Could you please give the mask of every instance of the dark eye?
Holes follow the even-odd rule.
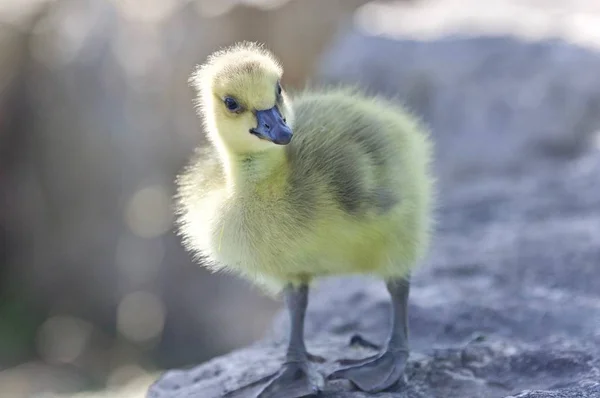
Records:
[[[282,91],[282,88],[279,82],[277,84],[277,94],[280,95],[281,95]]]
[[[226,97],[224,100],[225,106],[226,106],[228,110],[232,111],[232,112],[240,110],[240,107],[237,101],[234,99],[230,97]]]

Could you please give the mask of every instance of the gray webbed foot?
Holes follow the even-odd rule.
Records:
[[[360,334],[356,334],[351,337],[349,344],[351,346],[358,346],[369,349],[378,351],[382,351],[382,346],[378,344],[372,342],[364,338]],[[356,359],[352,359],[344,358],[336,360],[336,362],[343,366],[353,365],[356,364],[363,363],[367,360],[374,359],[380,355],[373,355],[366,358]]]
[[[390,351],[386,351],[381,354],[361,360],[351,360],[357,364],[337,370],[327,377],[332,380],[339,379],[347,379],[357,386],[360,390],[373,393],[387,390],[404,381],[404,374],[408,356],[408,351],[400,351],[394,352]]]
[[[383,346],[379,344],[370,341],[370,340],[366,339],[359,334],[355,334],[351,337],[350,342],[350,346],[360,346],[368,349],[372,349],[377,351],[381,351],[383,348]]]
[[[316,397],[324,384],[323,376],[319,373],[306,362],[303,361],[299,362],[293,362],[285,363],[262,390],[258,394],[255,398],[293,398]]]
[[[341,364],[354,364],[342,368],[329,375],[328,379],[348,379],[362,391],[374,393],[388,390],[405,381],[405,370],[409,356],[408,343],[408,328],[407,307],[410,284],[409,277],[402,279],[388,281],[386,285],[391,297],[391,325],[390,332],[385,349],[380,354],[360,360],[340,360]],[[379,345],[370,342],[359,335],[354,335],[350,343],[372,349],[378,349]]]
[[[280,369],[258,394],[255,398],[292,398],[315,397],[324,386],[324,378],[313,366],[311,362],[321,363],[325,362],[325,358],[307,352],[305,345],[303,334],[305,313],[308,301],[308,285],[303,285],[296,287],[289,285],[284,290],[286,304],[290,318],[290,333],[288,347],[285,361]]]

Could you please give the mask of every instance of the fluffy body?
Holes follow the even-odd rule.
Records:
[[[191,80],[199,91],[199,107],[211,145],[203,150],[178,178],[178,224],[185,246],[204,260],[203,264],[213,270],[229,271],[247,278],[270,293],[275,293],[288,283],[304,284],[316,277],[339,274],[371,274],[390,280],[407,275],[424,253],[428,245],[432,221],[431,213],[433,180],[429,171],[432,148],[427,133],[413,116],[391,101],[365,95],[358,90],[339,88],[303,91],[290,98],[284,92],[279,97],[270,84],[281,76],[280,66],[272,56],[259,47],[245,44],[220,52],[196,72]],[[261,140],[236,127],[241,123],[257,124],[250,111],[244,116],[228,114],[220,105],[220,96],[235,92],[245,107],[262,109],[278,104],[294,133],[291,143],[281,146]]]

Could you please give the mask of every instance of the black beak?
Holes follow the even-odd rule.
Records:
[[[249,130],[251,133],[262,139],[265,139],[279,145],[287,145],[291,141],[293,134],[290,128],[283,119],[281,114],[276,106],[272,107],[271,109],[256,111],[257,127]]]

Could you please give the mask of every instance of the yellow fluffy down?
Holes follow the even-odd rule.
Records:
[[[282,72],[275,58],[261,47],[251,44],[237,44],[214,55],[195,77],[194,85],[199,89],[199,109],[212,144],[198,153],[178,178],[177,215],[179,230],[186,248],[202,259],[202,264],[211,269],[233,272],[250,280],[270,293],[275,293],[288,283],[303,283],[322,276],[342,274],[372,274],[386,279],[405,276],[426,252],[432,228],[433,180],[430,171],[432,148],[428,133],[414,118],[395,102],[363,94],[360,90],[344,88],[305,90],[291,96],[284,92],[279,100],[267,90],[273,90]],[[294,134],[291,143],[284,145],[250,141],[247,123],[256,123],[251,113],[253,97],[264,107],[271,100],[280,107]],[[217,90],[234,91],[246,100],[247,115],[229,115],[223,108]],[[252,63],[251,67],[239,67],[245,60]],[[226,60],[235,60],[235,67],[228,65]]]

